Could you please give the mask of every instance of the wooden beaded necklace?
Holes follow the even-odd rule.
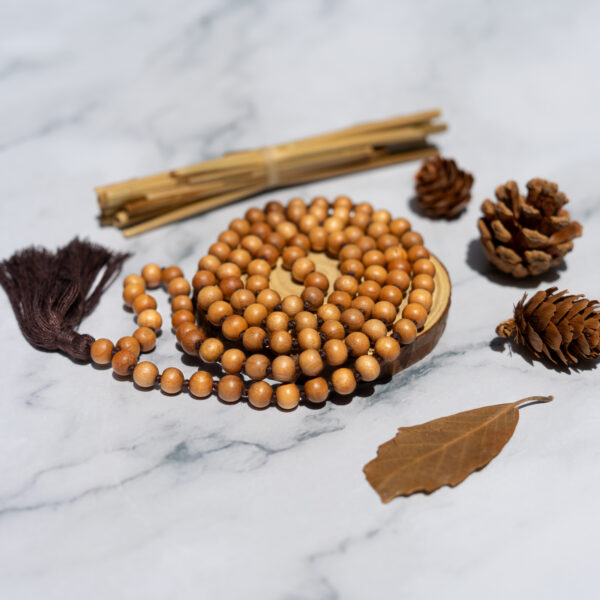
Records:
[[[301,403],[323,404],[332,392],[345,397],[353,393],[360,382],[374,382],[417,338],[433,305],[435,266],[421,238],[406,219],[393,219],[387,210],[374,210],[369,203],[353,205],[350,199],[340,195],[331,205],[324,197],[315,198],[308,207],[302,199],[292,199],[285,208],[278,202],[269,202],[264,210],[250,208],[243,219],[234,219],[201,260],[190,285],[177,266],[164,268],[148,263],[139,275],[130,275],[124,279],[123,300],[137,315],[138,330],[114,343],[104,337],[95,341],[90,347],[91,360],[100,365],[111,363],[115,374],[130,376],[140,388],[158,387],[169,395],[186,390],[195,398],[205,398],[215,393],[225,403],[244,401],[258,409],[273,405],[289,411]],[[141,353],[153,351],[162,322],[155,299],[146,291],[164,285],[171,299],[171,323],[183,351],[205,363],[218,363],[225,374],[217,380],[204,368],[185,378],[180,369],[171,366],[160,373],[155,363],[138,360]],[[292,280],[303,286],[301,293],[283,296],[270,286],[269,278],[278,265],[291,273]],[[339,261],[339,273],[328,296],[330,281],[310,257],[325,252]],[[408,301],[398,318],[399,308],[408,292]]]

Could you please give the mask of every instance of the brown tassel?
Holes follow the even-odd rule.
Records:
[[[76,329],[82,319],[93,311],[103,293],[119,270],[128,253],[114,253],[101,246],[76,238],[54,253],[42,248],[30,247],[16,253],[10,258],[0,263],[0,282],[7,293],[23,335],[35,348],[62,352],[75,360],[90,361],[90,348],[95,339],[91,335],[77,333]],[[104,271],[95,288],[91,289],[94,282],[104,268]]]

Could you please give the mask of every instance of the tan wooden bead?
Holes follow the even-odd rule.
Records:
[[[340,271],[343,275],[347,275],[351,276],[357,280],[359,280],[363,277],[365,270],[364,266],[360,260],[356,259],[346,259],[341,263],[340,267]]]
[[[338,253],[338,257],[340,261],[351,260],[351,259],[360,260],[362,256],[362,252],[359,247],[355,244],[349,243],[342,247]]]
[[[248,306],[244,311],[243,315],[245,319],[249,326],[254,327],[260,326],[262,322],[268,315],[268,311],[266,307],[262,304],[257,303],[253,303]]]
[[[130,283],[124,288],[123,293],[123,300],[127,306],[132,307],[135,300],[138,297],[145,294],[145,284],[141,285],[137,283]]]
[[[253,354],[248,356],[244,367],[244,371],[248,377],[254,380],[260,380],[265,378],[267,374],[267,370],[271,363],[270,359],[266,356],[262,354]]]
[[[280,252],[277,247],[269,243],[265,243],[256,253],[257,258],[266,261],[270,268],[275,266],[279,257]],[[270,239],[269,235],[266,239]]]
[[[389,211],[382,209],[378,210],[375,210],[372,214],[370,219],[374,222],[390,223],[392,219]]]
[[[290,356],[284,355],[278,355],[273,361],[271,365],[273,379],[280,382],[292,382],[296,377],[296,365],[294,361]]]
[[[265,260],[261,258],[256,258],[249,263],[247,267],[246,271],[248,275],[261,275],[269,278],[271,271],[271,267],[269,263]]]
[[[288,317],[293,318],[300,312],[304,310],[304,303],[300,297],[296,295],[289,295],[283,299],[282,304],[282,310]]]
[[[240,399],[243,391],[243,382],[241,378],[235,375],[226,375],[219,380],[217,387],[217,393],[220,400],[227,403],[235,403]]]
[[[331,376],[331,381],[335,392],[341,395],[347,395],[353,393],[356,388],[357,382],[351,369],[345,368],[339,368],[334,370]]]
[[[408,298],[408,303],[414,303],[421,304],[428,312],[431,308],[432,304],[432,296],[430,292],[424,289],[414,289],[410,294]]]
[[[277,386],[276,393],[276,400],[279,407],[285,410],[291,410],[297,407],[300,397],[299,389],[297,385],[293,383]]]
[[[227,278],[232,277],[241,277],[242,271],[240,267],[236,263],[232,262],[224,262],[217,268],[216,275],[217,279],[221,281]]]
[[[347,275],[342,275],[337,278],[334,283],[334,288],[336,291],[340,291],[348,293],[352,297],[357,293],[358,287],[358,281],[354,277]]]
[[[154,363],[147,361],[142,361],[136,365],[133,371],[133,380],[135,384],[142,388],[150,388],[154,387],[158,373],[158,368]]]
[[[419,258],[413,265],[413,274],[416,275],[424,274],[428,275],[432,277],[435,275],[435,266],[432,261],[426,258]]]
[[[198,353],[204,362],[209,363],[217,362],[224,352],[224,347],[223,343],[220,339],[212,337],[204,340],[201,345]]]
[[[344,229],[344,234],[345,232],[346,237],[350,244],[353,244],[364,235],[364,231],[361,227],[354,225],[350,225]],[[355,258],[360,258],[359,256]],[[362,250],[361,255],[362,257]]]
[[[412,283],[413,289],[424,289],[432,293],[434,292],[435,284],[432,276],[427,274],[420,274],[415,276]]]
[[[335,291],[330,294],[328,298],[328,302],[337,306],[342,311],[347,309],[351,307],[352,297],[347,292],[341,291]]]
[[[316,227],[309,232],[309,239],[311,243],[311,247],[313,251],[317,252],[321,252],[325,250],[327,246],[328,234],[324,227]]]
[[[178,368],[170,367],[165,369],[161,375],[160,382],[160,386],[162,391],[167,394],[173,395],[181,392],[183,386],[184,378],[183,373]]]
[[[326,303],[319,307],[317,311],[317,316],[324,321],[331,320],[339,320],[341,316],[341,312],[338,307],[330,303]]]
[[[242,238],[240,243],[241,247],[249,252],[254,257],[263,244],[262,240],[259,236],[255,235],[247,235]]]
[[[400,289],[403,292],[407,290],[410,285],[411,280],[409,275],[406,271],[398,269],[394,269],[389,272],[386,278],[386,285],[393,285]]]
[[[341,195],[336,198],[333,203],[334,208],[344,208],[347,210],[351,210],[352,206],[352,202],[350,198],[347,196]]]
[[[278,255],[285,246],[286,242],[285,238],[276,232],[271,232],[265,240],[265,244],[271,245],[277,249]]]
[[[397,245],[395,245],[386,249],[384,252],[385,259],[388,264],[394,260],[399,259],[407,260],[407,253],[405,249]],[[397,239],[395,243],[397,244]]]
[[[354,357],[360,356],[365,354],[369,351],[370,345],[370,340],[366,334],[360,331],[356,331],[351,333],[345,338],[345,342],[347,346],[351,351]]]
[[[126,350],[130,352],[137,358],[140,353],[141,347],[138,341],[135,337],[131,336],[124,336],[119,339],[116,344],[116,348],[120,350]]]
[[[190,297],[186,295],[178,295],[173,298],[171,302],[171,310],[174,312],[181,310],[193,311],[193,305],[192,301]],[[149,306],[146,308],[156,308],[156,304],[155,306]],[[134,310],[135,308],[135,302],[134,304]]]
[[[268,407],[271,402],[273,394],[272,386],[267,383],[262,381],[252,383],[248,390],[248,401],[254,408],[261,409]]]
[[[327,232],[329,234],[336,231],[341,231],[344,227],[345,223],[341,219],[337,217],[333,216],[326,218],[323,224],[323,227]]]
[[[281,331],[275,331],[270,335],[269,342],[270,347],[272,351],[278,354],[286,354],[291,351],[293,342],[291,334],[287,330]]]
[[[419,329],[424,326],[425,322],[427,318],[427,311],[421,304],[413,303],[409,303],[403,310],[402,317],[414,321],[415,324],[418,330]]]
[[[429,251],[422,245],[416,245],[411,247],[410,247],[407,253],[407,258],[409,262],[414,263],[420,259],[429,259],[430,255]]]
[[[281,256],[282,256],[282,264],[285,269],[291,270],[293,265],[295,261],[301,258],[306,256],[306,251],[298,246],[288,246],[283,249]]]
[[[389,231],[387,224],[380,222],[372,222],[366,229],[367,234],[378,242],[378,238],[388,233]],[[397,245],[397,240],[394,236],[394,241]]]
[[[93,362],[100,365],[110,364],[112,358],[112,354],[114,347],[113,342],[106,338],[99,338],[92,343],[90,350],[90,355]]]
[[[310,214],[306,214],[301,217],[299,223],[299,227],[300,231],[306,234],[309,234],[311,230],[319,225],[319,221],[314,215]]]
[[[330,339],[322,346],[325,351],[327,364],[333,366],[337,366],[345,363],[348,357],[348,349],[343,341],[336,339]]]
[[[307,349],[300,353],[298,357],[298,364],[303,374],[312,377],[321,373],[324,367],[323,361],[317,349]]]
[[[359,331],[362,327],[365,320],[364,316],[362,312],[355,308],[348,308],[341,313],[341,320],[342,324],[346,325],[350,331]]]
[[[212,303],[208,309],[207,313],[207,317],[210,323],[216,326],[220,325],[222,320],[227,317],[233,314],[233,309],[229,303],[222,300]]]
[[[297,246],[301,248],[307,252],[309,252],[311,248],[310,240],[307,235],[302,233],[298,233],[288,240],[287,244],[291,246]]]
[[[274,311],[267,315],[266,322],[266,327],[269,332],[280,331],[287,331],[288,329],[289,317],[282,311]]]
[[[398,240],[392,233],[386,233],[382,235],[377,239],[377,248],[383,252],[384,252],[384,258],[386,250],[393,248],[397,248]],[[386,256],[386,261],[388,260]]]
[[[195,397],[200,398],[204,398],[211,395],[213,388],[213,377],[206,371],[200,370],[194,373],[193,373],[189,380],[188,388],[190,393]]]
[[[238,340],[248,327],[246,320],[241,315],[229,315],[222,324],[222,332],[224,337],[229,340],[234,341]]]
[[[206,339],[206,335],[196,327],[196,328],[189,330],[182,338],[180,343],[185,353],[191,356],[197,356],[199,348],[202,342]]]
[[[112,367],[115,373],[122,376],[128,376],[137,362],[137,357],[128,350],[120,350],[113,355],[112,360]]]
[[[296,331],[300,331],[307,328],[313,329],[317,329],[318,323],[317,317],[315,314],[308,311],[302,311],[297,313],[294,319],[296,326]]]
[[[305,381],[304,390],[307,400],[313,403],[319,404],[325,402],[329,394],[329,388],[326,380],[322,377],[319,377]]]
[[[292,268],[292,276],[295,281],[299,283],[304,283],[306,276],[315,271],[315,265],[313,261],[306,257],[301,257],[294,261]]]
[[[329,205],[327,198],[323,196],[317,196],[312,199],[311,204],[311,208],[319,206],[328,209]]]
[[[375,303],[373,299],[367,296],[360,295],[352,300],[352,308],[355,308],[361,311],[365,318],[365,319],[369,319],[371,316],[373,308]]]
[[[362,296],[366,296],[370,298],[375,301],[378,300],[381,288],[381,285],[375,281],[371,280],[365,280],[359,285],[358,290],[358,294]]]
[[[146,283],[143,277],[139,275],[135,274],[130,274],[124,279],[123,284],[123,288],[125,288],[129,285],[137,285],[143,287],[145,291]]]
[[[419,245],[423,245],[423,240],[422,236],[418,233],[413,231],[408,231],[402,235],[401,240],[402,244],[404,248],[409,249],[414,246]]]
[[[281,235],[287,240],[290,240],[293,236],[297,234],[298,232],[297,226],[293,223],[289,221],[283,221],[276,226],[276,231]]]
[[[241,237],[247,235],[250,231],[251,224],[245,219],[237,218],[229,223],[229,228],[235,232]]]
[[[256,297],[257,303],[264,305],[271,312],[275,307],[281,303],[281,298],[278,292],[274,290],[270,289],[263,289]]]
[[[181,277],[174,277],[168,284],[168,292],[171,297],[174,297],[180,295],[189,295],[191,288],[190,284],[185,278]]]
[[[387,328],[385,324],[380,320],[376,318],[373,318],[366,321],[362,328],[362,332],[366,334],[372,342],[374,342],[387,334]]]
[[[224,298],[230,299],[231,295],[237,291],[243,289],[244,285],[240,277],[234,276],[224,278],[220,281],[219,286],[223,294]]]
[[[241,289],[234,291],[230,298],[230,303],[235,311],[242,312],[250,305],[256,302],[255,296],[250,290],[244,289]]]
[[[375,342],[374,349],[375,353],[381,357],[384,361],[393,361],[400,355],[400,344],[393,337],[385,336],[380,338]]]
[[[400,238],[408,231],[412,228],[410,222],[402,218],[398,218],[391,221],[390,226],[390,230],[396,237]]]
[[[140,327],[134,331],[133,335],[140,345],[141,351],[144,352],[148,352],[152,351],[155,347],[156,343],[156,336],[155,332],[151,329],[147,327]]]
[[[195,316],[190,310],[182,309],[176,311],[172,316],[171,322],[174,329],[177,329],[181,324],[185,322],[189,322],[194,323],[195,321]]]
[[[391,324],[395,320],[397,313],[396,306],[388,301],[383,300],[375,303],[372,314],[373,318],[378,319],[386,323]]]
[[[312,309],[316,309],[323,304],[325,298],[324,294],[322,290],[316,287],[305,287],[301,295],[302,300],[308,303]]]
[[[224,352],[221,358],[221,364],[224,371],[230,374],[236,374],[241,372],[246,356],[244,352],[236,348],[230,348]]]
[[[282,204],[278,201],[274,200],[270,201],[269,201],[265,207],[265,211],[267,214],[271,212],[277,212],[282,213],[284,212],[284,208]]]
[[[240,240],[240,236],[234,231],[229,229],[229,230],[224,231],[218,236],[218,241],[227,244],[231,248],[235,248],[239,244]]]
[[[318,332],[314,329],[309,328],[305,328],[298,333],[297,338],[299,346],[302,350],[313,349],[319,349],[321,346],[321,338]]]
[[[220,242],[214,242],[209,248],[209,254],[216,256],[222,262],[227,260],[231,252],[231,248],[226,243]]]
[[[203,288],[198,292],[197,299],[198,306],[202,309],[206,311],[213,303],[218,301],[223,300],[223,294],[221,290],[218,286],[212,285]]]
[[[137,322],[140,327],[148,327],[156,331],[160,330],[162,323],[162,317],[156,310],[152,309],[146,309],[139,314],[137,318]]]
[[[315,216],[321,225],[321,227],[328,214],[328,208],[321,206],[311,206],[309,209],[309,213]],[[323,227],[323,231],[325,231],[324,229]]]
[[[343,231],[335,231],[328,234],[327,245],[327,252],[333,256],[337,256],[342,246],[348,242],[345,235]]]
[[[162,269],[158,265],[153,263],[149,263],[143,267],[141,274],[148,288],[152,289],[156,288],[160,285],[162,277]]]
[[[412,269],[411,265],[407,259],[398,258],[389,262],[387,266],[389,272],[396,270],[401,270],[407,272],[405,273],[410,273]]]
[[[359,211],[360,212],[355,212],[350,221],[351,225],[359,228],[364,231],[370,222],[370,216],[368,213]]]
[[[168,285],[171,280],[175,278],[183,277],[183,272],[179,267],[175,266],[169,266],[162,270],[161,278],[162,282]]]
[[[264,340],[267,336],[266,332],[262,328],[254,326],[251,326],[245,331],[242,339],[242,343],[245,349],[253,352],[261,350],[263,347]]]
[[[354,366],[360,375],[362,380],[366,382],[370,382],[375,380],[379,377],[381,370],[379,362],[373,356],[365,354],[357,358]]]
[[[199,260],[198,265],[198,270],[207,270],[215,275],[218,268],[221,264],[221,262],[216,256],[210,255],[206,255]]]
[[[338,319],[334,319],[324,321],[320,328],[320,331],[325,334],[327,339],[336,339],[340,340],[345,338],[345,330],[342,324]]]
[[[389,302],[396,307],[400,305],[403,299],[403,294],[401,290],[396,286],[392,285],[384,285],[380,291],[379,300]]]
[[[285,214],[277,212],[272,212],[267,214],[266,218],[266,222],[274,229],[276,229],[278,225],[286,220]],[[276,234],[279,235],[281,234]]]
[[[401,343],[406,345],[412,343],[416,339],[417,335],[417,327],[413,321],[405,318],[397,320],[394,325],[393,330],[399,337]]]
[[[242,248],[235,248],[231,253],[229,257],[229,261],[237,265],[241,270],[245,271],[245,270],[252,259],[252,255],[246,250]]]
[[[362,258],[363,263],[367,268],[373,265],[385,266],[386,262],[384,254],[380,250],[372,249],[365,252]]]
[[[255,207],[251,207],[245,212],[245,217],[248,222],[252,224],[264,221],[266,216],[264,212],[260,209]]]
[[[257,236],[263,240],[263,242],[267,235],[272,232],[271,226],[265,222],[257,222],[252,225],[250,233]]]
[[[386,280],[387,276],[387,271],[383,266],[379,265],[372,265],[367,267],[364,274],[364,279],[373,281],[377,282],[380,286],[384,284]]]
[[[187,322],[183,322],[176,330],[176,337],[180,344],[184,336],[191,330],[198,329],[195,323]]]

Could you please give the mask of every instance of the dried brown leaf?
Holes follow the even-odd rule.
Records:
[[[454,487],[475,471],[482,468],[499,453],[511,437],[519,418],[518,406],[528,402],[549,402],[553,397],[535,396],[515,402],[484,407],[455,414],[411,427],[400,427],[396,436],[379,447],[377,457],[368,463],[363,469],[367,479],[385,504],[397,496],[407,496],[417,492],[432,492],[445,485]]]

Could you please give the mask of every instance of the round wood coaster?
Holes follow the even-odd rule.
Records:
[[[433,304],[425,324],[412,344],[403,347],[399,357],[395,361],[382,364],[382,376],[392,375],[404,369],[422,359],[435,347],[445,328],[450,304],[451,288],[450,278],[444,266],[435,256],[431,255],[431,259],[437,269],[434,277],[435,287],[433,295]],[[270,286],[283,297],[292,294],[300,295],[303,289],[302,285],[296,283],[292,280],[291,273],[282,267],[280,258],[270,277]],[[333,291],[333,283],[340,274],[338,267],[339,262],[323,253],[311,253],[307,255],[315,264],[316,270],[326,275],[330,283],[329,294]],[[407,302],[410,289],[406,292],[399,311],[399,316]]]

